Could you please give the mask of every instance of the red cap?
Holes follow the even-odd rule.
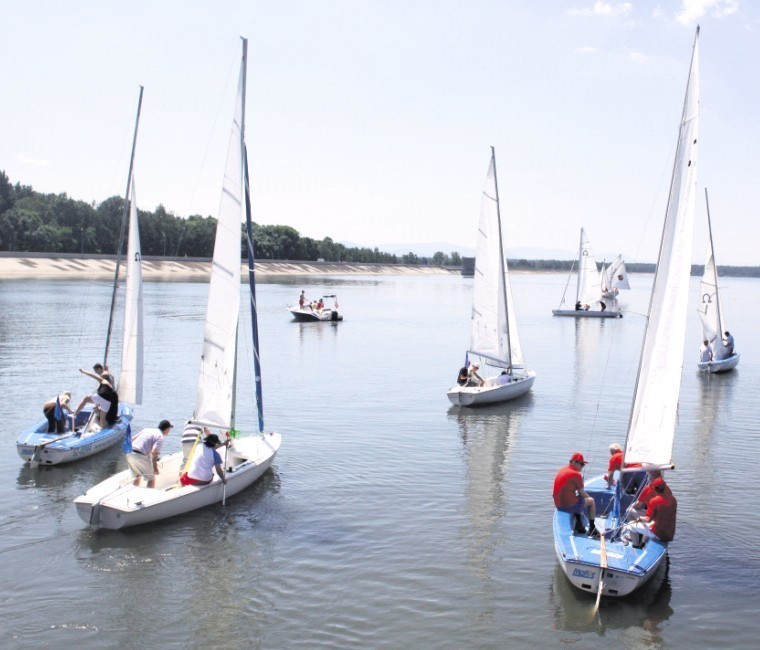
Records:
[[[575,452],[571,457],[570,462],[576,461],[584,465],[587,464],[582,454],[578,452]]]
[[[651,483],[652,487],[656,488],[659,486],[663,486],[667,485],[663,478],[659,477],[654,479]]]

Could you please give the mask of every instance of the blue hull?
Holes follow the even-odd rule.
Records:
[[[114,425],[103,429],[82,434],[81,429],[87,422],[90,416],[91,410],[87,409],[78,414],[75,425],[79,432],[72,435],[70,427],[62,434],[47,434],[48,422],[44,420],[24,431],[17,440],[17,452],[24,461],[29,462],[37,450],[36,461],[43,465],[54,465],[78,460],[98,453],[122,441],[127,428],[133,417],[133,406],[121,403],[119,407],[119,418]],[[42,447],[38,445],[61,438]]]
[[[604,569],[602,595],[616,597],[628,595],[646,583],[655,573],[667,555],[667,543],[650,538],[641,549],[624,542],[618,535],[605,540],[608,568]],[[570,513],[555,511],[553,526],[556,553],[566,575],[575,587],[596,595],[599,589],[599,581],[602,571],[600,566],[601,542],[599,538],[591,538],[574,532]],[[609,512],[613,497],[613,490],[606,489],[605,481],[600,477],[588,482],[585,487],[589,495],[595,500],[597,511],[596,525],[601,531],[601,523],[607,531],[617,525]],[[634,498],[628,495],[623,495],[622,507],[627,508]]]

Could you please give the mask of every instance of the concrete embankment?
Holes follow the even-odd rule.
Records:
[[[0,253],[0,280],[19,279],[76,279],[97,280],[112,279],[115,268],[115,257],[106,255],[82,255],[84,256],[23,253]],[[432,266],[314,262],[256,261],[256,272],[258,276],[343,275],[347,274],[364,275],[414,275],[459,274],[459,270]],[[143,281],[207,282],[210,270],[210,260],[202,258],[159,258],[145,256],[142,262]]]

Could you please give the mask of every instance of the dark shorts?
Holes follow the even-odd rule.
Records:
[[[575,504],[568,507],[564,507],[556,508],[560,511],[569,513],[574,514],[581,514],[584,512],[585,500],[584,498],[579,496]]]

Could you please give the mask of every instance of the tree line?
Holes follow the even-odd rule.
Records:
[[[0,250],[19,252],[88,254],[116,254],[125,200],[118,196],[111,197],[98,204],[72,199],[65,194],[45,194],[34,191],[31,186],[11,182],[4,171],[0,171]],[[367,247],[348,247],[327,237],[320,240],[301,236],[297,230],[288,226],[254,224],[254,251],[257,259],[400,264],[462,264],[458,253],[437,253],[430,259],[410,253],[400,256]],[[142,255],[165,257],[193,257],[208,258],[212,256],[217,220],[210,216],[192,215],[186,218],[175,215],[160,205],[153,211],[138,210]],[[245,249],[245,228],[241,223],[241,254]]]

